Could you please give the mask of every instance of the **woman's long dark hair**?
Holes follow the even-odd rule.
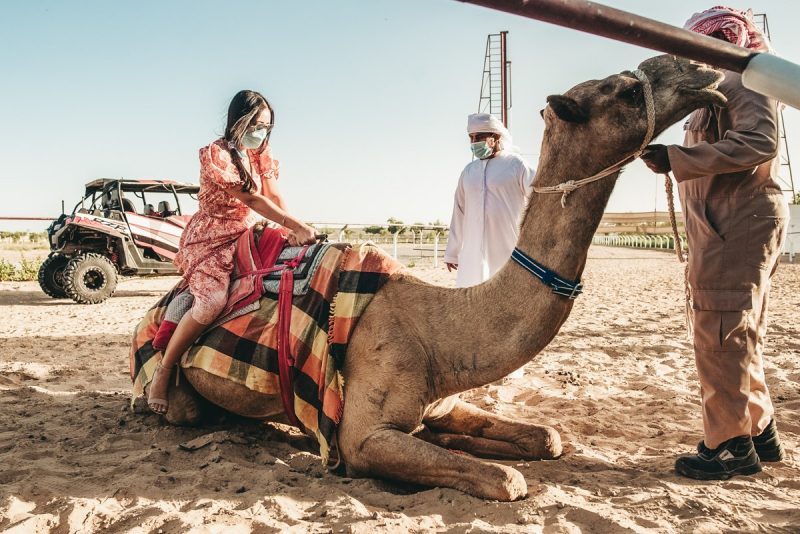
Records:
[[[267,100],[260,93],[249,90],[242,90],[235,95],[231,101],[228,109],[227,124],[224,137],[232,147],[239,147],[247,130],[253,123],[256,117],[265,109],[270,109],[271,120],[274,124],[274,111]],[[241,191],[252,192],[255,188],[255,183],[251,175],[246,169],[236,149],[230,148],[231,157],[244,183]],[[265,149],[266,142],[260,149]]]

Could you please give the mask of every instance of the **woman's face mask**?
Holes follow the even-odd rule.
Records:
[[[479,159],[485,159],[491,156],[494,152],[493,147],[489,146],[488,141],[478,141],[470,145],[471,150],[474,156]]]
[[[242,138],[242,146],[248,149],[258,149],[269,136],[269,129],[265,127],[262,128],[258,128],[252,131],[247,132]]]

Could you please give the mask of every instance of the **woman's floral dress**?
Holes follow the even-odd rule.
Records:
[[[193,319],[203,324],[210,324],[226,306],[233,264],[235,240],[257,220],[256,214],[247,206],[227,191],[232,188],[241,188],[244,183],[232,161],[227,141],[220,139],[199,150],[201,168],[200,175],[199,211],[194,215],[182,234],[179,251],[173,261],[182,273],[194,297],[194,303],[191,310]],[[272,159],[269,145],[262,151],[246,150],[257,192],[262,190],[261,179],[277,179],[279,172],[278,160]]]

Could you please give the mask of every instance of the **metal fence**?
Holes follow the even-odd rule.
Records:
[[[603,234],[605,235],[596,234],[591,242],[596,245],[636,248],[674,250],[675,246],[675,238],[671,235],[626,234],[611,235]],[[686,240],[685,236],[680,236],[681,244],[682,248],[686,248]]]
[[[437,267],[445,249],[448,229],[447,225],[401,224],[378,224],[313,222],[311,223],[320,233],[327,233],[330,241],[348,242],[357,244],[369,241],[376,243],[398,260],[406,264],[431,263],[433,267]]]

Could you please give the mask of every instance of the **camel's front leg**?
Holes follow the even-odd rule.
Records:
[[[522,459],[529,460],[552,459],[561,455],[562,449],[560,437],[557,431],[551,427],[516,421],[480,409],[455,397],[450,397],[431,407],[425,415],[423,422],[428,430],[417,434],[420,438],[446,448],[458,449],[480,457],[500,459]]]
[[[526,497],[528,487],[522,474],[513,468],[498,464],[484,462],[449,452],[396,429],[375,429],[362,439],[347,438],[340,433],[339,445],[349,476],[367,476],[391,479],[429,486],[450,487],[481,498],[503,501],[511,501]]]

